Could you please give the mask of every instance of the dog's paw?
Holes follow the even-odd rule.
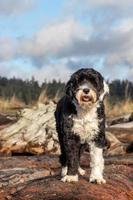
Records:
[[[61,181],[66,182],[77,182],[78,180],[78,175],[68,175],[64,176],[61,180]]]
[[[68,167],[66,166],[64,167],[62,167],[61,176],[63,177],[67,175]]]
[[[106,180],[102,177],[98,178],[92,177],[90,177],[90,181],[89,179],[90,183],[103,184],[107,183],[106,182]]]
[[[85,176],[86,171],[84,170],[80,167],[78,169],[79,174],[83,176],[84,174]]]

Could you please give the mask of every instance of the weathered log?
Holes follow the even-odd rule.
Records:
[[[114,127],[110,127],[106,129],[108,130],[107,131],[111,132],[112,134],[113,135],[120,141],[123,143],[127,144],[131,142],[132,140],[133,142],[133,128],[120,128],[116,127],[118,128]]]
[[[72,183],[62,183],[60,180],[60,173],[61,167],[59,161],[59,157],[55,155],[50,155],[10,157],[0,157],[0,200],[20,200],[24,200],[51,199],[56,200],[65,199],[63,200],[73,199],[77,200],[82,199],[92,199],[96,200],[109,199],[119,199],[128,200],[133,199],[133,190],[132,192],[133,184],[133,163],[132,154],[126,154],[125,156],[126,151],[129,153],[132,149],[132,144],[126,148],[121,141],[120,135],[121,129],[114,129],[116,132],[111,131],[111,128],[106,134],[107,139],[110,141],[110,148],[104,152],[105,160],[105,177],[108,183],[103,186],[95,185],[89,183],[90,165],[90,160],[88,152],[82,155],[81,162],[81,166],[86,169],[86,175],[80,178],[79,182],[74,184]],[[50,104],[46,105],[41,104],[34,108],[22,110],[20,119],[15,123],[7,127],[0,131],[0,152],[8,154],[26,153],[39,154],[48,152],[59,153],[59,148],[57,134],[55,128],[54,112],[56,105],[51,102]],[[132,131],[130,129],[129,136],[130,141]],[[128,128],[125,133],[128,134]],[[126,137],[124,136],[124,142]]]
[[[104,176],[106,179],[107,183],[103,185],[98,185],[89,183],[90,169],[90,162],[89,153],[84,153],[81,158],[81,166],[86,170],[86,174],[83,176],[79,176],[79,181],[75,183],[64,183],[60,181],[61,177],[60,174],[61,168],[59,162],[58,156],[54,155],[48,156],[49,155],[44,156],[18,157],[4,157],[0,158],[0,184],[3,186],[0,190],[0,200],[38,200],[36,199],[43,200],[67,200],[71,199],[76,200],[84,199],[103,200],[115,199],[122,200],[133,199],[133,194],[132,190],[133,186],[133,176],[132,178],[133,170],[133,161],[131,155],[121,156],[116,156],[105,158],[105,165]]]
[[[110,156],[117,155],[121,155],[125,154],[125,148],[124,144],[117,139],[115,135],[114,135],[110,132],[107,131],[106,133],[106,137],[109,142],[110,142],[110,146],[108,150],[106,151],[106,155],[112,155]]]
[[[50,171],[45,169],[41,170],[32,169],[26,168],[16,168],[10,169],[11,168],[7,169],[0,170],[0,188],[1,188],[5,186],[11,186],[30,181],[33,181],[40,178],[45,178],[43,177],[48,176],[50,175]]]
[[[11,187],[22,183],[26,184],[26,183],[34,181],[38,179],[42,179],[48,176],[54,175],[58,170],[60,166],[58,156],[54,157],[56,156],[44,155],[46,156],[33,157],[35,156],[27,157],[29,156],[21,157],[1,157],[0,160],[0,188],[4,188],[6,186]]]
[[[17,122],[10,126],[0,131],[0,153],[2,153],[9,154],[13,152],[14,153],[19,152],[17,153],[29,152],[34,154],[35,153],[42,153],[50,151],[54,151],[58,152],[59,151],[57,134],[55,130],[55,123],[54,116],[55,104],[51,102],[48,105],[40,104],[36,107],[30,109],[26,109],[22,110],[21,115],[21,117]]]
[[[133,122],[128,122],[124,123],[116,124],[110,126],[110,127],[115,128],[129,129],[133,128]]]
[[[13,115],[9,114],[11,115],[8,114],[0,113],[0,125],[2,125],[16,122],[18,119],[18,115],[16,114],[11,114]]]
[[[111,126],[116,124],[120,124],[124,123],[131,122],[133,121],[133,112],[131,113],[129,113],[129,114],[118,117],[111,119],[108,120],[108,125]]]
[[[50,102],[50,103],[46,105],[44,104],[40,104],[37,106],[33,108],[28,108],[21,111],[19,120],[15,123],[1,130],[0,131],[0,153],[1,155],[5,154],[8,155],[20,153],[42,154],[47,152],[59,154],[60,153],[60,149],[59,147],[57,134],[55,126],[55,122],[54,113],[56,106],[53,102]],[[106,138],[110,141],[111,145],[111,149],[107,150],[113,153],[112,154],[112,155],[117,154],[121,152],[121,154],[125,153],[124,145],[111,133],[106,133]]]

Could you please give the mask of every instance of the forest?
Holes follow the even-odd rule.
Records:
[[[9,100],[14,96],[19,100],[23,102],[27,105],[37,101],[40,95],[43,94],[49,99],[53,99],[56,97],[61,97],[64,93],[65,83],[63,83],[59,81],[54,80],[51,82],[44,81],[41,85],[37,82],[33,76],[31,80],[25,80],[14,78],[16,77],[12,78],[0,77],[0,98],[7,100]],[[109,101],[113,104],[126,100],[133,100],[133,82],[126,80],[115,80],[111,82],[108,81],[109,86],[110,90]]]

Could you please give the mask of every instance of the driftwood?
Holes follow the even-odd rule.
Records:
[[[6,169],[0,170],[0,188],[4,187],[5,186],[11,186],[30,181],[33,181],[40,178],[44,178],[46,176],[50,175],[50,171],[45,169],[39,170],[35,169],[23,168],[15,168],[15,167],[12,169]]]
[[[131,113],[129,113],[129,114],[118,117],[108,120],[108,125],[111,126],[116,124],[120,124],[129,122],[133,122],[133,112]]]
[[[119,142],[121,141],[117,139],[115,135],[114,135],[110,132],[107,131],[106,133],[106,137],[110,144],[109,148],[106,152],[106,155],[112,155],[110,156],[116,155],[120,155],[125,154],[126,150],[126,148],[122,142]]]
[[[90,167],[90,162],[89,153],[82,154],[80,166],[86,170],[85,176],[79,176],[79,181],[76,183],[64,183],[60,181],[61,178],[60,173],[61,169],[58,156],[54,155],[50,155],[25,157],[4,157],[0,158],[0,200],[46,200],[71,200],[69,199],[78,200],[84,199],[103,200],[115,199],[122,200],[133,200],[133,176],[132,178],[133,170],[133,161],[131,155],[109,157],[105,158],[105,165],[104,176],[106,179],[107,183],[103,185],[98,185],[89,183]]]
[[[41,200],[45,199],[50,200],[67,200],[71,199],[75,200],[86,199],[103,200],[114,199],[133,200],[133,166],[133,161],[132,157],[133,145],[130,141],[132,136],[132,129],[126,131],[122,129],[109,128],[105,135],[110,143],[110,148],[104,151],[105,163],[105,173],[104,175],[108,183],[104,185],[95,185],[89,183],[90,165],[90,160],[89,153],[85,152],[82,156],[80,166],[86,170],[86,175],[83,177],[79,176],[79,182],[75,183],[62,183],[60,180],[60,174],[61,168],[58,155],[53,155],[54,153],[59,154],[60,152],[57,135],[55,128],[54,112],[56,105],[52,101],[49,105],[40,104],[36,107],[22,110],[21,115],[17,122],[8,126],[0,131],[0,153],[10,154],[8,155],[21,153],[22,154],[44,154],[46,155],[32,156],[22,156],[0,157],[0,200]],[[50,152],[51,154],[46,154],[46,152]],[[126,150],[130,154],[126,154]],[[128,146],[127,143],[131,143]]]
[[[60,154],[60,149],[59,147],[57,134],[55,126],[55,122],[54,113],[56,106],[53,102],[50,102],[50,103],[46,105],[44,104],[40,104],[37,106],[33,108],[28,108],[21,111],[18,121],[11,125],[1,130],[0,131],[0,154],[2,155],[4,154],[9,155],[21,153],[22,154],[28,153],[33,154],[42,154],[48,152],[56,154]],[[108,151],[108,153],[113,155],[121,153],[122,154],[126,152],[123,143],[122,143],[110,131],[106,133],[107,140],[111,143],[111,147]],[[131,115],[128,119],[130,118],[131,120]]]
[[[0,147],[1,145],[0,152],[2,153],[9,154],[13,152],[14,153],[19,152],[17,153],[29,152],[34,154],[35,153],[39,153],[39,154],[50,151],[56,151],[57,152],[59,150],[58,145],[58,141],[57,134],[55,130],[55,125],[54,114],[55,106],[52,102],[48,105],[40,104],[38,106],[31,109],[25,109],[21,111],[21,118],[15,123],[10,126],[7,127],[0,131]]]
[[[2,125],[16,122],[18,119],[18,115],[17,114],[13,115],[15,114],[10,115],[12,114],[8,115],[10,114],[1,113],[0,116],[0,125]]]
[[[133,128],[133,121],[131,122],[123,123],[112,125],[109,127],[115,128],[128,129],[129,129]]]

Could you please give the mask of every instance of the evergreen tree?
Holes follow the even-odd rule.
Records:
[[[14,96],[18,99],[22,101],[26,104],[30,104],[37,101],[42,91],[45,91],[45,93],[49,99],[52,99],[58,96],[60,97],[64,95],[65,88],[65,84],[60,81],[54,80],[52,82],[48,82],[45,80],[40,86],[33,76],[31,80],[25,80],[17,79],[14,77],[10,79],[4,77],[0,77],[0,97],[5,99],[9,99],[9,100]],[[110,92],[109,99],[112,104],[128,99],[129,100],[133,100],[133,82],[126,80],[120,81],[122,80],[115,80],[109,83],[108,81],[108,83],[110,88]]]

